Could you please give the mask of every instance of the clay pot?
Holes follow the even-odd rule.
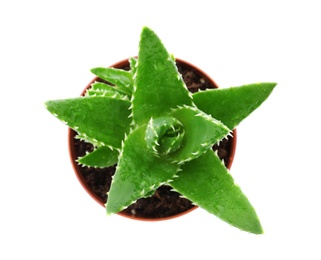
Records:
[[[178,193],[171,191],[169,186],[161,186],[151,198],[140,199],[134,204],[118,214],[122,216],[137,220],[152,221],[166,220],[181,216],[197,208],[186,199],[180,197]],[[111,167],[103,169],[99,169],[79,166],[75,159],[84,155],[86,151],[91,151],[93,146],[75,138],[76,132],[69,128],[69,149],[71,162],[77,177],[82,186],[92,198],[102,206],[105,207],[107,196],[106,194],[109,189],[111,177],[115,171],[115,167]],[[182,75],[185,82],[191,92],[195,92],[200,89],[213,88],[218,88],[218,85],[203,71],[191,64],[180,59],[176,59],[177,66]],[[229,137],[226,141],[220,143],[220,146],[214,146],[213,149],[218,151],[218,155],[224,160],[226,167],[230,169],[233,161],[236,147],[236,130],[233,130],[233,137]],[[128,59],[119,62],[111,66],[115,68],[129,69],[129,64]],[[101,80],[96,77],[86,86],[81,95],[84,95],[86,89],[90,87],[93,82]]]

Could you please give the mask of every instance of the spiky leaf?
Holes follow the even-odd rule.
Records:
[[[80,97],[68,99],[48,101],[45,104],[48,110],[59,119],[65,123],[71,128],[78,132],[78,137],[97,146],[110,146],[116,148],[121,148],[121,141],[123,140],[125,133],[128,133],[131,120],[128,118],[130,113],[129,108],[131,102],[127,101],[108,97],[95,96],[97,97],[90,96],[86,97]]]
[[[116,213],[127,207],[133,203],[139,198],[144,197],[164,183],[173,178],[178,169],[178,165],[172,163],[168,161],[163,157],[156,157],[152,151],[147,146],[145,139],[146,125],[143,125],[130,133],[124,143],[117,167],[108,196],[106,207],[107,215]]]
[[[193,100],[197,107],[201,110],[224,123],[228,128],[233,129],[245,118],[263,103],[269,96],[276,85],[276,83],[256,83],[235,87],[214,89],[198,92],[193,94]]]
[[[139,46],[138,65],[136,75],[134,82],[133,105],[133,116],[135,123],[139,125],[147,123],[152,117],[156,118],[157,117],[162,116],[169,112],[171,108],[175,108],[180,105],[192,105],[192,99],[183,81],[181,76],[178,72],[175,63],[156,34],[150,29],[145,27],[142,32]]]
[[[115,165],[117,163],[118,159],[119,151],[114,149],[110,149],[110,148],[106,146],[102,146],[95,149],[93,152],[89,153],[82,157],[77,160],[78,162],[79,163],[85,166],[103,168]]]
[[[235,184],[232,177],[219,158],[212,150],[208,150],[208,152],[196,159],[185,164],[181,167],[182,171],[178,175],[179,177],[174,179],[170,184],[173,188],[199,206],[230,224],[241,229],[252,233],[259,234],[263,232],[260,222],[254,209],[239,187]]]

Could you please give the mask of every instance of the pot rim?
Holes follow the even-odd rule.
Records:
[[[105,208],[105,203],[101,201],[98,195],[94,194],[91,189],[86,183],[80,171],[81,166],[76,162],[75,150],[74,143],[74,138],[75,134],[74,129],[68,128],[68,144],[69,156],[76,176],[78,180],[87,193],[99,204]],[[117,213],[119,215],[131,219],[143,221],[149,221],[151,222],[167,220],[177,218],[193,211],[199,206],[195,206],[185,211],[178,214],[166,217],[158,218],[146,218],[131,216],[121,212]],[[202,70],[193,64],[179,58],[175,58],[176,62],[181,63],[197,71],[210,82],[215,88],[219,88],[218,84],[206,73]],[[237,138],[237,132],[235,128],[232,132],[233,134],[232,142],[230,150],[229,161],[227,167],[229,171],[232,166],[235,155],[236,150]],[[113,64],[109,67],[121,68],[125,66],[129,65],[129,57]],[[91,87],[91,84],[97,81],[98,77],[94,77],[88,84],[81,93],[81,97],[85,94],[86,90]]]

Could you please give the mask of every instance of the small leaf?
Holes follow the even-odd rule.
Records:
[[[200,156],[208,150],[214,144],[219,141],[231,131],[226,126],[219,121],[213,118],[194,107],[185,106],[173,110],[170,115],[177,119],[183,126],[185,132],[183,141],[180,149],[175,153],[171,154],[170,159],[181,163],[187,161],[194,159]]]
[[[263,233],[263,232],[260,222],[254,209],[239,187],[235,184],[232,177],[219,158],[212,150],[208,150],[204,155],[190,162],[188,162],[181,167],[181,171],[178,174],[178,178],[174,178],[170,185],[176,190],[184,196],[209,212],[217,216],[228,223],[238,228],[252,233],[259,234]]]
[[[133,94],[133,117],[135,122],[139,125],[146,124],[153,116],[154,118],[165,115],[173,108],[175,108],[180,105],[192,105],[192,99],[180,74],[178,73],[176,65],[167,51],[161,41],[155,33],[146,27],[142,31],[139,48],[137,74],[134,81],[136,88]]]
[[[121,99],[125,99],[129,100],[127,95],[123,94],[120,90],[112,86],[106,84],[102,82],[94,82],[88,90],[86,91],[85,96],[106,96]]]
[[[131,73],[134,78],[135,72],[136,74],[137,64],[137,59],[133,57],[132,56],[129,60],[130,68]]]
[[[109,82],[115,85],[115,88],[129,96],[131,96],[133,87],[133,84],[132,75],[130,71],[126,71],[121,69],[111,68],[106,68],[99,67],[91,69],[91,72],[100,78]]]
[[[82,157],[77,160],[79,163],[85,166],[103,168],[115,165],[117,163],[118,159],[119,151],[114,149],[113,150],[108,147],[104,146],[95,149],[93,152],[89,153]]]
[[[124,100],[128,100],[129,102],[129,97],[126,95],[119,93],[115,92],[111,92],[103,90],[96,90],[88,89],[85,94],[85,96],[95,96],[110,97],[116,99]]]
[[[233,129],[244,119],[264,102],[269,96],[276,85],[276,83],[257,83],[237,87],[213,89],[199,92],[193,94],[193,100],[197,107],[201,110],[224,123],[228,128]]]
[[[130,133],[124,143],[117,167],[108,196],[106,207],[106,211],[108,215],[118,212],[132,204],[138,199],[151,194],[149,193],[172,178],[176,173],[179,167],[163,158],[155,157],[153,153],[148,150],[145,139],[146,125],[143,125]]]
[[[101,97],[97,96],[95,97],[89,96],[87,97],[79,97],[75,98],[49,101],[45,103],[46,108],[59,119],[67,124],[71,128],[77,131],[79,137],[97,146],[111,146],[115,148],[120,148],[125,134],[129,132],[129,129],[131,120],[128,118],[130,114],[129,107],[131,102],[118,99],[113,99],[109,97]]]

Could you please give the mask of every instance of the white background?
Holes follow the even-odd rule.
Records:
[[[24,1],[14,0],[0,2],[0,109],[1,116],[0,231],[0,259],[112,259],[187,259],[284,259],[321,259],[320,238],[321,227],[320,201],[321,197],[320,180],[320,92],[321,46],[320,33],[321,17],[318,2],[309,0],[299,1],[210,1],[198,0],[144,1],[140,0],[90,1]],[[160,37],[169,51],[203,69],[222,87],[262,81],[276,81],[278,85],[268,100],[238,127],[238,143],[235,160],[231,171],[235,179],[255,207],[263,225],[265,233],[259,236],[240,231],[199,209],[181,218],[163,222],[147,223],[129,220],[119,216],[106,217],[104,209],[91,199],[83,189],[74,175],[68,155],[67,142],[67,128],[47,112],[43,106],[45,100],[78,96],[93,76],[88,69],[98,66],[108,66],[117,61],[136,54],[140,31],[143,25],[151,27]]]

